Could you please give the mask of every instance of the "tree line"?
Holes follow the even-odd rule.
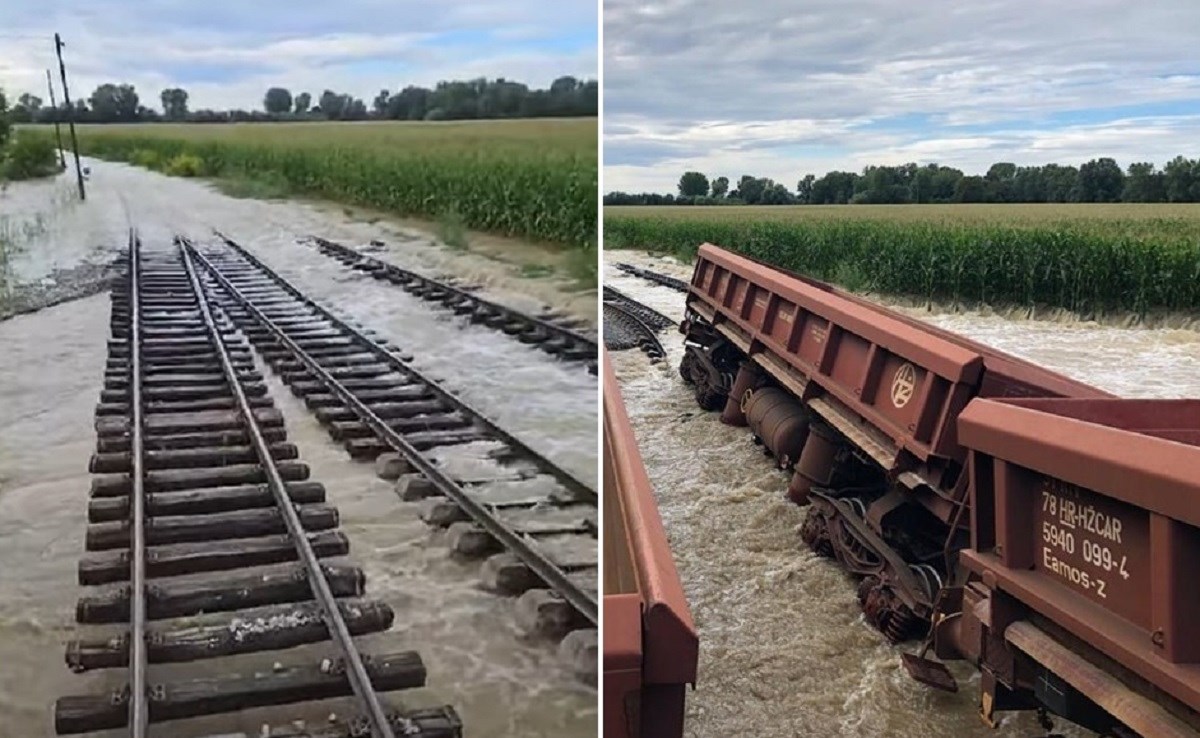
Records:
[[[959,169],[937,165],[866,166],[861,172],[832,171],[819,178],[809,173],[799,180],[794,191],[772,179],[744,175],[734,184],[724,176],[712,178],[693,170],[682,174],[675,194],[613,192],[604,196],[605,205],[726,205],[994,203],[1027,203],[1200,202],[1200,159],[1189,159],[1180,155],[1159,168],[1151,162],[1131,163],[1124,171],[1112,157],[1096,158],[1078,167],[1049,164],[1042,166],[1020,166],[1005,162],[993,163],[983,176],[967,175]]]
[[[59,162],[56,150],[47,137],[13,136],[12,117],[5,94],[0,89],[0,182],[47,176],[59,171]]]
[[[395,92],[383,89],[368,104],[355,96],[325,89],[315,100],[311,92],[294,93],[285,87],[272,87],[264,93],[262,110],[190,110],[188,90],[177,87],[162,90],[159,96],[160,110],[145,105],[133,85],[109,83],[98,86],[87,99],[75,100],[72,111],[77,122],[99,123],[170,122],[244,122],[306,120],[449,120],[550,117],[592,117],[598,114],[598,82],[566,76],[555,79],[548,89],[533,89],[522,83],[501,79],[440,82],[432,89],[412,85]],[[65,122],[69,114],[65,104],[46,107],[40,97],[27,93],[19,96],[9,115],[13,123],[42,123]]]

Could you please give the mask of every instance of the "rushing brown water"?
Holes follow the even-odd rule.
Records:
[[[852,579],[827,560],[810,552],[797,533],[805,511],[784,499],[788,479],[765,460],[745,429],[721,425],[716,414],[701,412],[676,370],[683,351],[678,333],[661,336],[669,358],[656,366],[635,350],[611,355],[700,635],[701,649],[697,689],[688,695],[687,732],[688,736],[896,736],[903,738],[1023,737],[1043,734],[1029,714],[1009,714],[998,731],[987,729],[977,717],[978,674],[960,664],[950,666],[961,687],[958,694],[937,693],[912,681],[899,665],[900,648],[889,646],[861,617]],[[1122,395],[1144,397],[1200,397],[1200,335],[1190,331],[1117,329],[1084,323],[1019,322],[980,315],[913,312],[918,317]],[[621,273],[611,265],[623,261],[688,279],[691,269],[672,261],[626,251],[606,253],[605,281],[673,318],[682,319],[682,294]],[[1058,731],[1075,737],[1087,734],[1060,721]]]
[[[596,381],[578,366],[562,365],[503,336],[452,321],[394,287],[366,280],[294,241],[312,231],[355,243],[370,241],[372,228],[311,205],[231,200],[196,182],[167,178],[123,166],[94,163],[88,202],[66,216],[81,222],[96,218],[81,243],[40,242],[23,256],[28,273],[64,266],[102,244],[107,259],[125,244],[126,212],[141,232],[146,248],[169,248],[170,236],[180,231],[201,240],[214,226],[240,241],[306,291],[414,355],[415,363],[545,454],[588,480],[596,479]],[[0,738],[52,736],[52,705],[57,696],[92,692],[124,683],[124,670],[75,676],[63,664],[63,645],[83,633],[74,622],[74,604],[84,590],[76,584],[76,563],[83,552],[88,484],[87,461],[94,449],[93,412],[99,397],[108,333],[109,299],[100,294],[0,323],[0,617]],[[592,736],[597,729],[596,691],[578,683],[558,660],[554,645],[518,638],[513,599],[495,596],[479,587],[479,563],[453,559],[440,537],[419,519],[420,504],[401,502],[388,484],[376,478],[371,465],[352,462],[285,387],[270,378],[272,396],[285,414],[289,435],[341,514],[341,527],[352,543],[349,559],[367,572],[367,597],[385,600],[397,614],[392,630],[359,640],[369,652],[417,650],[429,671],[427,688],[390,694],[390,704],[414,707],[450,703],[461,713],[469,736]],[[154,726],[152,736],[194,736],[235,729],[257,736],[263,723],[282,724],[298,717],[311,721],[346,714],[351,702],[333,700],[302,713],[288,709],[246,711],[235,717]],[[413,239],[393,256],[431,272],[463,263]],[[151,667],[151,679],[224,671],[230,661]],[[499,276],[489,282],[490,298],[517,303],[519,285]],[[268,668],[277,656],[236,657],[246,667]]]

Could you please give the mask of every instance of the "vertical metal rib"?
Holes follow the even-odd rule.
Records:
[[[130,289],[128,307],[130,318],[129,340],[131,432],[131,547],[130,554],[131,576],[131,602],[129,644],[130,648],[130,692],[129,715],[130,734],[134,738],[146,738],[149,720],[147,678],[148,661],[145,634],[146,610],[145,555],[145,511],[143,457],[143,425],[141,391],[142,387],[140,305],[141,274],[140,239],[132,229],[129,235],[129,269]]]
[[[235,396],[238,410],[246,424],[247,430],[270,489],[304,568],[314,597],[322,609],[323,618],[344,661],[351,687],[364,707],[374,736],[378,738],[394,738],[394,734],[350,633],[293,504],[287,494],[285,485],[256,420],[214,320],[203,288],[187,248],[180,244],[179,248],[201,315],[220,361],[224,375]]]

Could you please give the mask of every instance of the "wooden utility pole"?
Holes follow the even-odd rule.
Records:
[[[66,170],[65,153],[62,140],[60,123],[50,69],[46,69],[46,73],[49,92],[49,96],[52,108],[55,112],[54,120],[55,130],[60,161],[60,167]]]
[[[58,58],[63,89],[64,103],[68,113],[68,121],[73,149],[79,192],[81,200],[86,200],[86,195],[83,175],[79,156],[77,139],[74,120],[75,114],[69,95],[65,67],[62,56],[63,43],[59,34],[55,32],[55,41],[56,53]]]

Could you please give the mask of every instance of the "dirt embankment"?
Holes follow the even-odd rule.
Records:
[[[36,311],[68,301],[90,296],[106,290],[115,271],[110,263],[85,263],[75,267],[55,270],[38,281],[13,285],[0,292],[0,320],[5,320],[15,316]]]

